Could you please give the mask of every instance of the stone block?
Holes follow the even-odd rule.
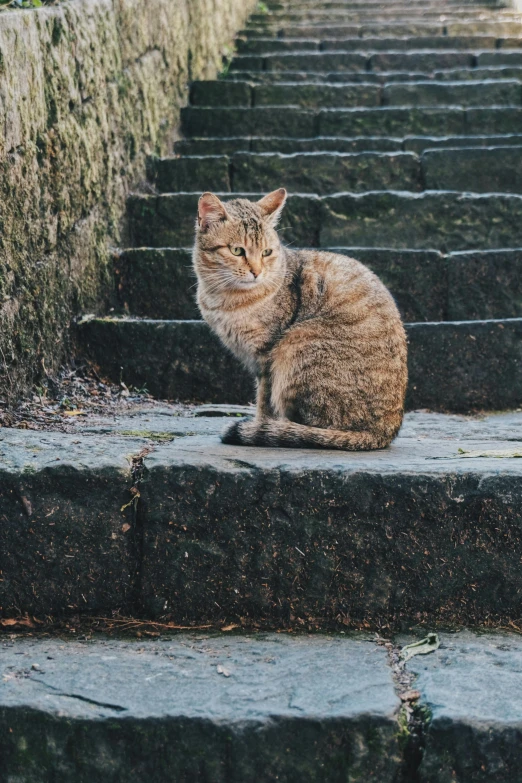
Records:
[[[429,190],[441,190],[468,191],[486,193],[522,193],[522,147],[499,146],[501,147],[428,150],[422,153],[421,163],[425,187]]]
[[[241,110],[241,117],[240,126],[242,134],[261,136],[265,135],[278,136],[311,137],[316,135],[317,127],[317,120],[315,112],[303,110],[296,110],[290,111],[282,107],[261,107]],[[198,136],[229,137],[237,134],[239,122],[236,108],[211,108],[189,107],[182,110],[182,129],[187,136]]]
[[[392,783],[400,767],[398,701],[384,648],[360,638],[208,635],[186,634],[165,640],[130,642],[97,639],[88,643],[54,640],[20,640],[3,650],[1,672],[5,680],[0,701],[0,752],[2,756],[1,782],[11,779],[52,783],[59,768],[60,783],[109,783],[149,781],[153,783],[235,783],[359,778],[372,783]]]
[[[417,108],[413,107],[390,107],[336,110],[322,110],[319,115],[319,134],[330,136],[380,136],[401,137],[410,134],[458,135],[464,133],[465,111],[459,107],[445,108]]]
[[[399,84],[385,85],[383,91],[383,104],[388,105],[443,106],[457,105],[464,106],[486,106],[490,105],[499,106],[509,105],[520,106],[522,102],[522,85],[519,81],[511,80],[497,80],[485,82],[448,83],[430,81]]]
[[[149,164],[149,176],[157,189],[161,193],[204,191],[213,191],[226,192],[231,190],[229,170],[230,160],[226,155],[210,155],[207,150],[206,156],[153,158]]]
[[[0,611],[4,617],[20,616],[27,613],[39,616],[109,613],[116,607],[123,612],[131,611],[138,583],[140,540],[131,488],[133,484],[131,455],[137,455],[147,443],[143,439],[115,437],[110,443],[94,437],[82,444],[74,435],[52,432],[44,433],[2,428],[0,433]]]
[[[444,251],[471,249],[491,249],[515,246],[519,239],[522,216],[522,197],[508,194],[482,195],[432,191],[419,194],[380,192],[361,194],[342,194],[326,197],[321,201],[324,210],[321,224],[320,243],[322,247],[339,246],[375,246],[416,249],[428,249],[433,248]]]
[[[510,318],[518,318],[522,316],[522,249],[463,252],[450,254],[448,258],[448,318],[454,320],[464,320]]]
[[[255,106],[272,105],[297,106],[304,108],[333,107],[380,106],[381,89],[379,85],[361,84],[336,85],[314,84],[267,84],[254,86],[254,96]]]
[[[279,182],[292,191],[300,193],[310,193],[325,194],[344,191],[356,192],[369,190],[394,189],[415,191],[421,188],[420,167],[418,157],[410,153],[390,153],[365,152],[348,154],[336,153],[311,153],[291,155],[239,153],[233,156],[232,171],[232,179],[235,190],[246,192],[260,192],[275,187],[274,183]]]
[[[116,255],[114,261],[115,282],[119,307],[125,312],[140,317],[168,319],[199,319],[200,315],[195,300],[195,277],[192,266],[190,249],[165,249],[139,248],[126,250]]]
[[[520,778],[522,739],[522,705],[518,686],[522,661],[522,650],[519,638],[511,634],[473,633],[464,631],[456,634],[441,634],[441,648],[436,653],[411,659],[406,666],[416,677],[414,686],[420,691],[424,709],[430,718],[425,737],[425,749],[419,771],[420,779],[429,783],[445,783],[451,779],[487,783],[493,779],[500,783],[513,783]]]
[[[465,51],[421,51],[419,52],[385,52],[372,54],[369,59],[370,69],[374,71],[404,71],[429,73],[439,69],[462,68],[469,68],[475,66],[475,58],[473,54]]]
[[[190,101],[192,105],[221,107],[222,106],[233,106],[250,107],[252,104],[252,88],[250,84],[246,82],[239,82],[220,80],[210,81],[198,81],[192,82],[190,89]]]

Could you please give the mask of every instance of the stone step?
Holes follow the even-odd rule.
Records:
[[[339,153],[373,151],[387,152],[411,151],[419,153],[431,148],[522,146],[522,134],[506,134],[485,136],[409,136],[404,138],[396,137],[366,136],[345,137],[341,136],[320,136],[305,139],[273,137],[196,138],[179,140],[174,143],[175,154],[184,156],[229,155],[238,152],[278,152],[282,154],[321,152],[327,151]]]
[[[22,636],[4,641],[1,668],[3,687],[0,702],[0,749],[3,761],[3,779],[52,783],[59,768],[62,783],[137,781],[145,777],[153,783],[225,781],[229,783],[318,780],[322,781],[363,780],[372,783],[391,783],[400,779],[440,783],[446,779],[515,783],[522,759],[519,674],[522,663],[522,645],[516,633],[476,632],[439,633],[440,649],[397,666],[399,648],[367,634],[247,634],[187,632],[131,642],[127,639],[102,636],[80,640]],[[400,644],[419,641],[420,635],[400,635]],[[39,750],[43,743],[47,753],[40,759]]]
[[[203,321],[142,320],[110,317],[85,319],[80,328],[82,343],[87,353],[105,375],[116,380],[122,377],[127,385],[148,389],[155,397],[185,401],[245,403],[253,400],[252,379],[226,350]],[[409,386],[407,404],[410,409],[421,408],[460,412],[472,410],[502,410],[522,405],[522,318],[484,321],[412,323],[407,326],[409,345]]]
[[[422,189],[422,171],[419,157],[411,152],[317,153],[294,154],[286,156],[276,153],[262,153],[238,152],[231,156],[168,158],[159,159],[154,162],[153,182],[160,193],[170,193],[197,189],[226,191],[255,192],[270,189],[273,182],[284,182],[288,189],[293,192],[326,194],[346,190],[354,192],[373,190],[404,190],[417,191]],[[522,167],[522,146],[519,150],[520,163],[515,171],[507,170],[506,177],[516,186],[516,177]],[[500,160],[507,165],[517,155],[511,155],[505,160],[499,155]],[[453,179],[459,175],[452,171],[448,176]],[[518,187],[522,192],[522,182],[518,182]],[[503,151],[513,148],[498,148]],[[474,190],[471,183],[469,189]]]
[[[396,14],[368,13],[352,13],[342,9],[304,9],[276,11],[269,15],[252,14],[248,23],[248,27],[270,27],[283,28],[305,25],[341,23],[374,27],[379,26],[401,27],[409,23],[420,27],[424,26],[437,30],[442,34],[448,35],[462,33],[467,34],[466,27],[477,25],[479,29],[496,28],[505,28],[508,33],[516,34],[520,21],[520,16],[513,12],[503,17],[497,17],[490,14],[483,20],[478,13],[469,13],[462,15],[454,15],[451,11],[448,15],[442,14],[429,16],[425,14],[414,13],[408,18],[405,9]]]
[[[429,623],[430,628],[440,625],[519,622],[522,544],[517,533],[522,514],[522,460],[494,457],[495,453],[517,453],[522,437],[520,413],[471,418],[422,413],[407,414],[399,438],[385,451],[350,453],[234,447],[219,443],[219,434],[231,419],[179,416],[179,408],[159,408],[77,425],[74,433],[46,432],[2,428],[0,434],[2,578],[0,595],[3,617],[110,616],[115,609],[125,616],[159,619],[181,625],[201,624],[344,630],[349,626],[386,629]],[[8,742],[11,733],[0,731],[0,742]],[[22,687],[26,677],[10,683]]]
[[[424,72],[419,71],[415,72],[400,71],[384,72],[352,72],[268,71],[230,71],[219,81],[236,82],[248,81],[251,85],[279,82],[302,82],[319,83],[328,82],[348,84],[358,84],[362,83],[383,85],[388,83],[405,82],[416,82],[429,80],[451,82],[467,81],[514,80],[522,81],[522,67],[498,66],[498,67],[447,69],[438,71]]]
[[[232,81],[199,81],[192,84],[190,94],[190,103],[195,106],[230,106],[247,107],[269,105],[295,105],[304,107],[315,106],[337,107],[379,106],[383,99],[380,84],[309,84],[282,83],[253,85],[248,82]],[[508,103],[510,97],[512,102],[522,97],[522,86],[517,82],[507,82],[514,85],[511,93],[510,88],[501,86],[498,90],[500,102]],[[501,85],[505,82],[494,82]],[[488,89],[486,89],[486,102]]]
[[[394,137],[410,135],[494,135],[519,134],[522,127],[522,109],[517,107],[453,107],[370,107],[351,109],[329,109],[307,110],[294,107],[267,107],[241,108],[241,134],[249,136],[276,136],[300,138],[311,138],[319,136],[373,136]],[[183,133],[187,136],[204,137],[227,137],[234,133],[237,123],[237,109],[230,107],[219,108],[187,107],[181,111]]]
[[[254,41],[259,38],[277,40],[307,38],[312,39],[345,37],[358,39],[386,37],[393,40],[411,36],[421,39],[425,37],[454,39],[461,37],[485,36],[500,40],[500,46],[506,45],[501,41],[508,39],[512,41],[520,38],[522,31],[522,23],[519,16],[517,20],[485,20],[473,19],[451,20],[442,18],[429,20],[416,18],[410,19],[379,20],[371,17],[359,19],[343,14],[330,14],[321,16],[298,15],[275,18],[264,24],[254,24],[238,33],[238,39]]]
[[[494,50],[502,48],[510,49],[505,40],[492,35],[451,37],[434,35],[422,37],[399,37],[395,38],[381,37],[349,37],[341,39],[334,38],[326,40],[298,38],[259,38],[237,39],[236,44],[238,55],[264,55],[272,53],[285,53],[292,52],[301,53],[309,51],[320,52],[375,52],[379,51],[388,52],[404,52],[428,50],[475,51]]]
[[[344,3],[328,2],[321,5],[319,9],[344,9],[351,14],[372,13],[377,17],[384,13],[405,16],[410,12],[415,13],[430,13],[443,15],[457,13],[462,13],[474,15],[481,14],[514,15],[514,5],[506,3],[476,3],[472,0],[468,2],[445,2],[443,8],[438,4],[427,4],[421,0],[413,0],[409,2],[395,2],[384,5],[382,0],[366,3],[361,0],[361,2],[351,3]],[[270,4],[268,15],[279,12],[307,9],[318,9],[316,0],[309,2],[296,2],[292,3]],[[268,14],[262,14],[262,18],[266,18]]]
[[[334,72],[387,71],[430,72],[446,69],[499,66],[518,67],[522,66],[522,50],[468,51],[421,50],[417,51],[363,52],[323,52],[319,51],[299,52],[287,52],[259,55],[237,55],[230,65],[230,70],[251,71],[269,71],[276,70],[291,71]]]
[[[385,84],[339,84],[279,82],[253,85],[246,81],[218,81],[194,82],[190,93],[191,105],[202,107],[223,107],[234,106],[244,108],[268,106],[295,106],[305,108],[345,108],[389,106],[498,106],[520,106],[522,102],[522,83],[517,80],[497,80],[483,81],[439,82],[432,80]]]
[[[284,23],[268,18],[266,23],[252,23],[238,32],[237,37],[242,38],[270,37],[291,38],[304,37],[308,38],[321,37],[372,37],[382,35],[393,37],[435,35],[489,35],[517,37],[522,29],[520,16],[490,17],[462,15],[457,14],[445,15],[411,13],[407,16],[364,14],[359,13],[336,16],[334,20],[318,17],[311,21],[295,21]]]
[[[2,652],[1,673],[5,679],[0,700],[0,748],[3,764],[0,780],[75,783],[82,781],[172,783],[247,782],[362,779],[374,783],[393,783],[401,767],[399,699],[396,693],[386,648],[362,636],[351,638],[278,635],[250,636],[193,633],[159,640],[129,641],[102,638],[83,642],[43,639],[7,641]]]
[[[412,152],[373,152],[349,153],[327,152],[294,154],[237,152],[230,156],[182,157],[155,159],[151,168],[152,179],[157,190],[162,194],[195,189],[244,192],[269,190],[274,182],[283,182],[290,191],[301,193],[329,194],[343,191],[360,192],[375,190],[457,190],[479,193],[522,193],[522,146],[483,148],[428,149],[419,156]]]
[[[522,197],[514,194],[482,194],[430,191],[419,193],[388,191],[374,191],[360,194],[344,193],[321,197],[314,195],[290,195],[281,222],[281,233],[283,241],[306,247],[379,247],[421,249],[435,249],[444,251],[500,249],[519,245],[522,216]],[[136,247],[176,247],[189,246],[193,243],[194,221],[200,192],[130,197],[128,204],[133,243]],[[221,193],[223,200],[239,197],[261,198],[262,194]]]
[[[357,258],[371,268],[392,292],[404,320],[410,322],[455,320],[459,321],[510,318],[522,318],[522,249],[487,251],[457,252],[445,255],[437,251],[398,250],[382,248],[329,248],[329,250]],[[200,319],[195,299],[195,278],[191,263],[192,250],[187,248],[137,248],[123,251],[116,256],[114,266],[119,308],[128,314],[155,319]]]

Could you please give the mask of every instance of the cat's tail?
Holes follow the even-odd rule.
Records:
[[[397,434],[400,424],[389,431],[376,433],[370,431],[340,430],[321,428],[299,424],[288,420],[269,419],[259,420],[254,419],[250,421],[237,421],[222,436],[223,443],[250,446],[276,447],[291,448],[337,449],[350,451],[361,450],[372,450],[386,448]]]

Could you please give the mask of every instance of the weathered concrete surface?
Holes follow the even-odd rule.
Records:
[[[244,448],[221,445],[218,434],[230,420],[208,416],[178,417],[166,406],[115,421],[96,419],[77,425],[77,435],[1,429],[1,603],[4,615],[17,616],[25,612],[40,615],[101,614],[113,610],[174,621],[182,625],[238,623],[243,626],[325,628],[349,626],[407,627],[429,617],[429,623],[497,621],[504,624],[519,617],[521,596],[522,461],[508,455],[521,453],[522,413],[475,418],[420,413],[407,415],[400,436],[388,451],[353,453]],[[127,458],[141,453],[143,460],[139,475],[130,476]]]
[[[191,78],[214,77],[221,63],[222,50],[245,20],[253,2],[238,0],[147,0],[77,0],[23,13],[2,11],[0,18],[0,102],[3,120],[0,136],[0,396],[16,394],[44,366],[50,371],[63,357],[71,315],[107,299],[110,285],[108,243],[118,241],[128,187],[145,176],[145,154],[166,152]]]
[[[86,643],[21,640],[2,644],[0,670],[3,681],[0,699],[0,783],[18,780],[30,783],[139,783],[146,779],[154,783],[272,783],[279,780],[288,783],[343,783],[347,780],[392,783],[399,769],[399,706],[384,648],[359,638],[182,635],[166,641],[129,642],[99,641]]]
[[[406,667],[417,675],[414,687],[421,691],[421,702],[431,717],[426,733],[426,747],[419,773],[421,783],[489,783],[494,780],[498,783],[519,783],[522,779],[522,691],[521,686],[522,642],[519,636],[504,634],[473,634],[467,631],[456,634],[441,634],[441,648],[432,655],[414,657]]]
[[[20,615],[29,606],[41,616],[86,611],[105,611],[111,607],[130,607],[136,599],[136,582],[139,566],[139,539],[133,502],[122,510],[132,499],[132,455],[137,455],[149,441],[139,437],[112,437],[109,441],[90,438],[88,442],[73,435],[27,432],[20,438],[20,432],[0,429],[0,614]]]

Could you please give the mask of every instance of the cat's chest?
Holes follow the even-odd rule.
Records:
[[[255,372],[258,368],[258,359],[264,348],[270,340],[271,327],[256,316],[249,308],[239,312],[215,311],[203,311],[204,318],[225,344],[238,358]]]

